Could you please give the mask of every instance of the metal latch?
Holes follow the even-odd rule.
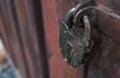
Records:
[[[91,6],[90,7],[91,3],[87,1],[87,2],[82,3],[77,5],[76,7],[71,9],[66,16],[66,18],[65,22],[62,22],[60,26],[60,35],[59,40],[60,48],[62,55],[63,56],[65,61],[71,65],[74,66],[78,66],[87,62],[90,56],[92,47],[93,45],[93,41],[91,37],[92,27],[94,24],[95,26],[96,11],[95,6]]]

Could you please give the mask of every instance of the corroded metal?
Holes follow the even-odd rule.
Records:
[[[73,27],[72,28],[68,28],[70,27],[68,26],[64,23],[61,24],[60,29],[60,48],[63,56],[66,62],[67,62],[73,66],[78,66],[86,62],[87,62],[88,58],[90,55],[91,48],[93,43],[91,39],[91,25],[89,20],[87,16],[85,16],[87,15],[83,16],[84,29],[83,36],[81,33],[75,30],[77,29]]]
[[[76,8],[72,8],[67,14],[65,20],[66,25],[70,28],[72,27],[73,21],[73,16],[75,9]]]
[[[60,27],[60,36],[59,40],[60,38],[59,44],[60,42],[60,48],[63,56],[66,62],[67,62],[73,66],[78,66],[82,64],[87,62],[88,58],[90,55],[90,53],[93,42],[91,39],[91,26],[94,25],[95,21],[96,11],[93,10],[97,10],[93,8],[95,7],[90,5],[92,4],[92,1],[86,1],[84,2],[79,4],[74,8],[73,8],[68,12],[66,16],[67,18],[66,20],[65,18],[65,23],[62,23]],[[85,32],[83,34],[78,30],[83,27],[85,28]]]

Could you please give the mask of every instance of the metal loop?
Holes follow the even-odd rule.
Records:
[[[91,23],[92,21],[92,25],[94,25],[96,17],[96,7],[94,6],[90,6],[85,8],[84,8],[78,11],[74,17],[73,20],[74,25],[77,26],[80,24],[80,20],[82,19],[84,15],[88,15],[90,19],[89,19]]]
[[[83,21],[85,29],[83,39],[86,41],[88,42],[85,44],[89,45],[90,38],[91,32],[91,25],[89,19],[87,15],[84,15],[83,17]]]
[[[71,8],[73,9],[70,9],[66,16],[65,21],[66,25],[70,28],[72,26],[73,20],[73,13],[74,15],[75,8]]]
[[[76,14],[79,10],[89,6],[93,5],[93,1],[91,0],[87,0],[79,4],[75,7],[75,11],[73,16],[77,15]]]

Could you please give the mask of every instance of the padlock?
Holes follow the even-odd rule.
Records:
[[[73,25],[69,26],[67,26],[71,23],[67,24],[65,22],[61,22],[63,23],[60,25],[60,35],[59,39],[60,49],[63,57],[66,62],[75,67],[80,65],[83,64],[88,61],[91,51],[91,48],[93,44],[93,41],[91,39],[91,27],[89,19],[87,15],[84,15],[82,19],[83,23],[83,29],[84,29],[83,33],[77,30],[81,28],[78,27]]]

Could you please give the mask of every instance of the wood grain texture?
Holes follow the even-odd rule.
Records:
[[[114,13],[117,13],[115,14],[120,15],[120,0],[94,0],[96,5],[102,4],[103,5],[112,9]]]
[[[92,51],[93,53],[91,57],[90,61],[88,65],[82,65],[79,67],[74,68],[66,63],[62,57],[60,52],[59,45],[59,27],[61,22],[64,21],[66,15],[69,10],[81,2],[85,1],[87,0],[33,0],[0,0],[0,35],[3,39],[7,50],[10,55],[12,58],[16,66],[20,71],[23,76],[23,78],[120,78],[120,62],[119,64],[120,56],[120,9],[120,5],[119,0],[94,0],[95,4],[98,8],[97,20],[96,25],[97,26],[93,27],[92,36],[95,42],[95,43],[94,47]]]
[[[120,57],[120,15],[119,17],[120,11],[120,7],[119,7],[120,5],[119,0],[95,0],[96,6],[102,11],[98,11],[96,26],[93,33],[94,37],[95,45],[93,49],[93,56],[92,54],[91,59],[89,65],[88,74],[88,78],[120,78],[120,61],[119,63]]]
[[[1,36],[3,39],[5,43],[6,48],[9,54],[10,54],[14,61],[14,63],[18,69],[19,69],[21,74],[23,78],[49,78],[48,67],[46,55],[44,35],[42,17],[41,10],[40,3],[33,0],[10,0],[12,1],[6,0],[1,0],[0,3],[0,25],[0,32]],[[39,5],[39,8],[35,8],[38,7]],[[41,22],[38,22],[39,21]]]
[[[73,0],[75,1],[71,0],[50,0],[52,1],[48,0],[42,0],[43,14],[44,23],[45,29],[46,41],[48,56],[49,64],[50,74],[50,78],[84,78],[86,75],[84,70],[84,65],[82,65],[79,67],[75,68],[71,66],[66,63],[61,55],[60,49],[59,46],[59,27],[61,22],[64,21],[66,15],[69,10],[74,7],[80,2],[82,1],[78,0],[80,1]]]

